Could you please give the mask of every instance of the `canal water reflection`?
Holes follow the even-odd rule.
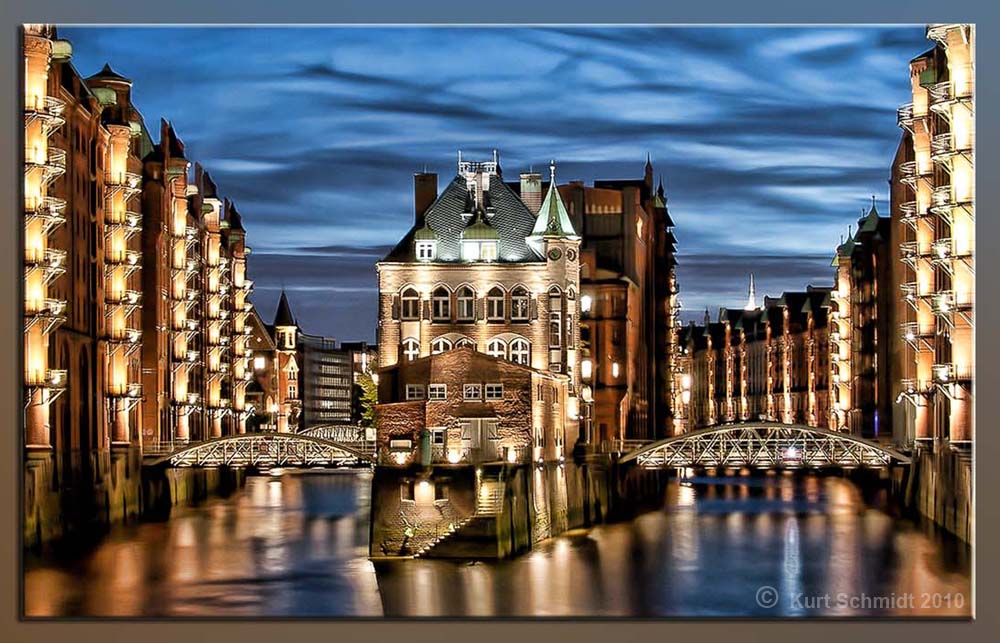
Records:
[[[84,552],[59,551],[25,559],[25,611],[28,616],[448,616],[711,616],[968,615],[971,610],[971,554],[960,541],[890,516],[872,505],[850,481],[832,477],[774,477],[694,480],[683,485],[672,482],[665,493],[664,509],[630,521],[573,532],[545,541],[524,557],[500,563],[470,563],[428,560],[377,562],[368,560],[370,472],[313,473],[249,478],[246,488],[231,498],[180,512],[167,522],[120,526]]]

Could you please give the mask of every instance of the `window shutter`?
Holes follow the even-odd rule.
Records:
[[[487,298],[485,297],[477,300],[477,319],[487,319]]]
[[[530,307],[530,317],[533,321],[538,319],[538,305],[537,298],[531,296],[529,305]]]
[[[426,300],[422,302],[423,308],[423,319],[427,320],[431,320],[431,302]]]
[[[394,320],[399,320],[400,316],[400,299],[399,295],[392,295],[391,306],[391,318]]]

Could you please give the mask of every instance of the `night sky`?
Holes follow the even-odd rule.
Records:
[[[909,96],[908,60],[930,47],[922,26],[865,28],[252,28],[62,27],[59,36],[73,41],[73,62],[84,77],[98,71],[105,62],[134,81],[133,98],[156,137],[159,117],[171,119],[192,160],[201,162],[241,211],[253,251],[250,267],[258,310],[270,322],[282,284],[287,289],[294,313],[306,331],[347,340],[373,339],[376,309],[374,264],[412,223],[412,174],[425,168],[439,173],[442,188],[454,174],[457,150],[469,159],[486,158],[498,147],[506,179],[556,158],[559,182],[641,176],[647,152],[664,182],[679,244],[679,278],[686,319],[702,319],[705,307],[743,306],[748,272],[754,271],[759,295],[830,283],[832,251],[875,194],[882,214],[887,214],[889,166],[899,138],[894,109]]]

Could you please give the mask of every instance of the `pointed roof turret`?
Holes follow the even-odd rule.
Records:
[[[296,326],[297,325],[292,314],[290,307],[284,288],[282,289],[275,316],[273,326],[278,327]]]
[[[97,73],[85,79],[88,81],[96,80],[115,81],[123,82],[131,84],[132,80],[116,72],[111,68],[109,63],[105,63],[104,67]]]
[[[556,187],[555,168],[555,160],[550,163],[550,182],[549,189],[539,211],[535,225],[532,231],[531,238],[538,240],[548,237],[579,239],[570,219],[568,213]]]

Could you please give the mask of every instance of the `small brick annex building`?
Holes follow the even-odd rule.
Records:
[[[568,378],[564,375],[539,370],[487,355],[466,346],[395,365],[380,372],[377,417],[379,448],[383,461],[399,465],[410,463],[414,453],[428,452],[430,462],[475,463],[497,461],[523,463],[557,459],[564,455],[567,443],[572,447],[576,440],[576,423],[567,421],[566,409],[569,402]],[[430,443],[415,449],[422,438]]]

